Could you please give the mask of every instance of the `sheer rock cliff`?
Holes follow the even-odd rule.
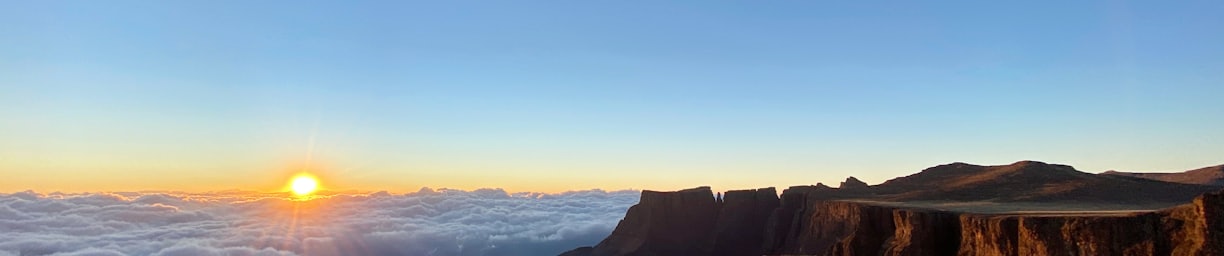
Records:
[[[896,191],[853,185],[842,188],[831,188],[823,185],[790,187],[779,196],[773,188],[732,191],[718,197],[707,187],[670,192],[643,191],[641,201],[630,209],[612,234],[596,246],[579,248],[561,255],[570,256],[597,255],[876,255],[1224,255],[1224,191],[1205,193],[1185,200],[1183,193],[1203,187],[1182,187],[1124,180],[1119,183],[1145,192],[1163,191],[1171,194],[1134,201],[1146,203],[1152,198],[1163,200],[1181,200],[1184,204],[1156,210],[1074,211],[986,211],[944,206],[963,204],[970,201],[935,204],[923,201],[889,200],[897,197]],[[1082,178],[1100,185],[1113,180],[1054,170],[1052,175],[1041,163],[1021,162],[1019,166],[991,167],[955,166],[951,169],[935,170],[942,177],[964,176],[1009,188],[1023,188],[981,178],[982,173],[995,172],[989,175],[1024,176],[1022,182],[1044,182],[1033,177]],[[1091,199],[1079,203],[1102,203],[1101,199],[1122,198],[1129,195],[1102,195],[1082,190],[1073,192]],[[1061,204],[1075,203],[1063,195],[1046,194]],[[936,193],[955,195],[970,195],[961,191],[944,190]],[[942,181],[975,186],[951,177]],[[898,187],[909,187],[913,184],[893,183]],[[1003,194],[994,194],[1009,199],[1019,198]],[[926,182],[929,177],[911,175]],[[1047,169],[1064,169],[1060,165]]]

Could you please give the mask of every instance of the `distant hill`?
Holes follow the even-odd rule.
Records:
[[[1183,172],[1173,173],[1142,173],[1128,172],[1108,171],[1102,174],[1108,175],[1123,176],[1140,178],[1178,183],[1205,185],[1220,187],[1224,187],[1224,165],[1217,165]]]
[[[1184,201],[1204,192],[1218,189],[1213,187],[1193,184],[1183,184],[1111,175],[1100,175],[1082,172],[1066,165],[1050,164],[1034,161],[1021,161],[1009,165],[983,166],[961,163],[946,164],[928,168],[916,174],[893,179],[872,187],[877,197],[891,201],[973,201],[984,200],[1006,202],[1054,202],[1067,201],[1120,203],[1124,204]]]

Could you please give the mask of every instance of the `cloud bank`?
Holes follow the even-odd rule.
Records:
[[[41,194],[30,191],[0,195],[0,255],[418,255],[553,255],[578,246],[593,245],[610,233],[627,208],[638,201],[638,191],[579,191],[556,194],[526,193],[508,193],[497,188],[469,191],[425,188],[418,192],[398,195],[382,192],[367,194],[334,194],[307,201],[290,201],[285,195],[247,192],[183,193],[131,193]]]

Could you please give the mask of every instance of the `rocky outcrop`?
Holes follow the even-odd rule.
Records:
[[[1162,217],[1163,231],[1169,235],[1167,239],[1173,255],[1224,255],[1224,191],[1211,193],[1198,197],[1190,204],[1172,209]]]
[[[571,251],[569,255],[760,255],[763,249],[762,242],[765,226],[770,214],[780,205],[775,188],[729,191],[720,197],[715,197],[708,186],[691,189],[671,192],[644,191],[638,204],[631,207],[610,236],[589,251]]]
[[[892,256],[913,255],[1224,255],[1224,191],[1202,194],[1181,205],[1163,210],[1076,212],[956,211],[933,204],[887,200],[908,192],[889,189],[908,188],[920,189],[917,184],[952,177],[951,186],[989,192],[1042,191],[1062,189],[1070,183],[1074,189],[1063,194],[1049,193],[1043,197],[1063,199],[1088,196],[1084,204],[1107,202],[1145,202],[1149,200],[1183,200],[1181,194],[1201,187],[1119,177],[1096,178],[1093,174],[1078,173],[1068,167],[1034,162],[1022,162],[1007,166],[986,167],[964,164],[952,164],[929,169],[922,174],[893,180],[890,186],[861,186],[849,179],[839,189],[822,185],[789,187],[779,197],[773,188],[733,191],[717,196],[707,187],[671,192],[644,191],[640,203],[632,207],[611,235],[593,248],[581,248],[566,252],[566,256],[601,255],[888,255]],[[1007,182],[1037,182],[1052,178],[1074,180],[1023,186]],[[1117,185],[1134,191],[1105,188],[1081,189],[1085,184],[1092,185]],[[964,191],[942,190],[923,195],[971,195]],[[1153,196],[1140,200],[1119,200],[1125,197],[1139,197],[1166,191],[1174,196]],[[1056,201],[1059,206],[1092,208],[1069,201]],[[949,201],[954,205],[981,201]],[[1024,198],[1013,197],[1001,202],[1007,203]]]
[[[594,247],[590,255],[712,255],[715,235],[714,230],[720,207],[708,186],[691,189],[669,192],[643,191],[639,203],[629,208],[624,219],[619,222],[616,229],[604,240]]]
[[[960,218],[960,246],[957,255],[1014,255],[1017,250],[1017,245],[1018,242],[1016,236],[1017,232],[1016,219],[1007,217],[962,215]]]
[[[809,255],[834,250],[839,254],[850,254],[867,250],[878,251],[884,239],[891,235],[894,228],[888,208],[843,201],[816,201],[808,203],[794,214],[792,220],[775,222],[785,226],[772,228],[789,230],[788,235],[775,237],[776,241],[770,243],[776,246],[767,249],[768,254],[800,254]]]
[[[762,255],[763,251],[764,230],[770,215],[780,206],[777,192],[773,187],[754,190],[729,191],[723,196],[723,200],[715,227],[714,255]]]
[[[865,189],[869,188],[868,184],[854,177],[848,177],[845,181],[841,182],[838,189],[848,189],[852,190]]]
[[[1018,215],[974,215],[968,214],[961,216],[961,247],[959,255],[1224,255],[1224,191],[1199,195],[1190,203],[1162,211],[1124,214],[1093,214],[1087,213],[1060,215],[1040,214]]]
[[[807,190],[796,190],[792,188],[783,193],[782,205],[774,214],[766,231],[766,255],[949,255],[954,253],[958,243],[958,215],[951,212],[923,209],[904,209],[867,203],[829,199],[831,191]]]
[[[649,192],[652,196],[643,196],[643,203],[633,207],[614,233],[592,249],[580,248],[562,255],[570,256],[591,255],[958,255],[1224,255],[1224,191],[1201,195],[1188,204],[1161,211],[1129,213],[1065,213],[977,214],[884,205],[868,202],[829,199],[820,196],[808,197],[803,193],[827,193],[831,191],[802,187],[782,193],[781,202],[770,196],[773,188],[728,192],[721,204],[704,188],[674,192]],[[695,207],[684,207],[678,202],[698,202]],[[698,191],[713,204],[707,204],[697,197]],[[662,213],[662,211],[684,211],[684,213]]]
[[[1003,255],[1154,255],[1163,250],[1158,250],[1157,245],[1161,239],[1157,214],[1150,213],[1122,216],[1015,216],[1017,228],[1017,250]]]
[[[956,253],[960,243],[960,225],[958,214],[950,212],[912,209],[893,210],[893,221],[895,228],[891,239],[886,244],[883,255],[898,256],[939,255],[951,255]]]

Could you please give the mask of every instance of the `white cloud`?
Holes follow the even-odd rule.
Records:
[[[30,191],[0,195],[0,255],[554,255],[574,247],[594,244],[611,232],[628,207],[638,200],[638,191],[607,192],[598,190],[569,192],[557,194],[527,193],[510,194],[498,189],[482,189],[474,191],[423,189],[419,192],[399,195],[382,192],[367,194],[336,194],[308,201],[290,201],[284,195],[242,192],[196,193],[125,193],[41,194]]]

